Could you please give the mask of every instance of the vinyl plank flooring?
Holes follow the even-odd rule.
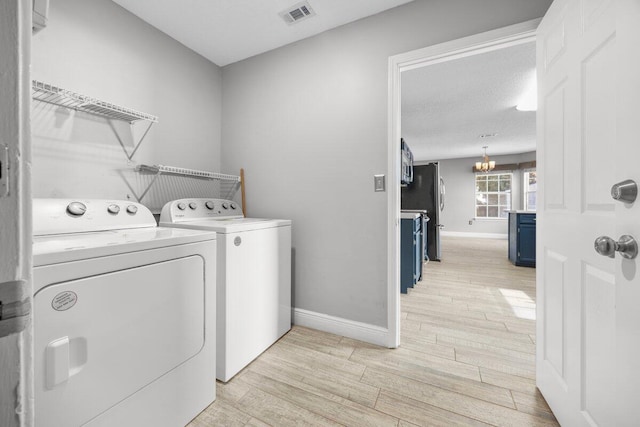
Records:
[[[355,362],[316,351],[312,350],[296,345],[279,341],[268,350],[271,354],[304,366],[309,366],[321,369],[328,369],[341,372],[346,375],[350,375],[356,377],[360,377],[364,370],[364,366]]]
[[[451,314],[447,315],[442,315],[426,314],[409,312],[407,318],[412,320],[416,320],[425,323],[440,326],[445,326],[457,328],[459,327],[463,328],[470,325],[471,327],[509,332],[504,322],[500,321],[496,321],[474,318],[458,317],[453,320]]]
[[[248,393],[236,404],[253,417],[269,425],[274,426],[292,427],[299,426],[339,426],[342,425],[327,418],[317,414],[301,406],[297,405],[268,393],[264,392],[257,388],[252,387]]]
[[[381,394],[376,406],[378,410],[396,417],[402,421],[399,425],[420,426],[438,426],[442,427],[457,426],[461,427],[474,426],[487,426],[488,424],[454,413],[426,403],[393,393],[384,391]]]
[[[323,372],[294,365],[280,359],[264,357],[251,364],[249,370],[281,381],[305,390],[325,395],[332,395],[348,399],[364,406],[373,407],[379,394],[379,388],[368,385],[350,377],[328,372]]]
[[[532,343],[530,336],[523,334],[519,334],[513,333],[510,335],[497,336],[486,331],[480,330],[471,330],[468,328],[454,328],[442,327],[432,324],[422,323],[420,329],[423,331],[436,334],[439,343],[447,342],[440,339],[441,336],[446,336],[458,339],[481,343],[497,347],[519,351],[527,353],[535,354],[535,344]]]
[[[423,368],[434,370],[469,379],[480,381],[479,371],[477,366],[475,366],[436,356],[407,349],[401,347],[390,352],[385,349],[371,349],[357,348],[353,353],[349,360],[365,365],[370,364],[377,365],[381,363],[391,366],[398,366],[413,370],[417,370]]]
[[[480,382],[466,379],[432,370],[424,369],[414,372],[408,369],[397,369],[388,365],[380,364],[376,366],[369,367],[363,376],[362,381],[366,383],[371,383],[366,379],[372,376],[383,377],[387,374],[392,380],[396,376],[406,378],[417,382],[426,384],[429,387],[437,387],[445,390],[492,403],[512,409],[516,409],[513,398],[509,391],[503,388]]]
[[[228,402],[218,400],[207,408],[196,418],[187,427],[203,427],[218,426],[241,427],[249,423],[252,417],[249,415],[237,409]]]
[[[505,240],[444,237],[443,242],[443,261],[425,263],[423,280],[401,297],[401,343],[399,349],[388,349],[337,335],[297,326],[267,350],[226,384],[217,383],[217,400],[190,423],[188,427],[231,426],[430,426],[558,426],[557,421],[535,384],[535,269],[515,267],[507,260]]]
[[[251,418],[247,424],[245,424],[245,427],[269,427],[269,424],[267,424],[255,418]]]
[[[497,356],[504,356],[535,363],[535,348],[528,345],[524,348],[529,351],[521,351],[524,349],[515,350],[510,348],[506,348],[481,342],[473,341],[461,338],[451,337],[440,333],[437,337],[437,344],[449,346],[456,348],[469,349],[479,351],[485,351]]]
[[[339,341],[335,342],[331,341],[324,341],[317,339],[308,340],[302,337],[297,333],[292,333],[284,336],[280,341],[282,343],[287,343],[299,346],[311,350],[346,359],[352,354],[354,348],[344,344]]]
[[[456,359],[457,361],[481,367],[485,367],[497,371],[526,378],[535,379],[535,366],[529,362],[525,361],[498,355],[493,355],[487,352],[458,348],[456,351]]]
[[[251,371],[242,373],[239,379],[264,392],[305,408],[326,418],[347,426],[357,426],[368,427],[373,425],[380,426],[397,426],[397,419],[368,407],[355,403],[346,399],[338,399],[334,400],[262,375]]]
[[[499,426],[548,425],[554,425],[551,421],[522,412],[450,391],[407,378],[395,375],[367,369],[362,380],[372,385],[382,387],[386,390],[408,397],[451,412],[489,424]]]
[[[479,367],[483,384],[484,383],[495,385],[513,391],[519,391],[525,393],[534,393],[537,389],[535,384],[535,380],[523,377],[496,371],[487,368]]]

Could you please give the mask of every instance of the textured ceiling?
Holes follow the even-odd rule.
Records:
[[[308,0],[316,15],[292,25],[286,24],[278,14],[301,1],[298,0],[113,0],[113,1],[219,66],[223,66],[323,32],[328,30],[409,2],[413,0]]]
[[[536,150],[536,113],[519,111],[515,109],[519,99],[535,77],[535,43],[527,43],[481,54],[428,66],[405,72],[401,75],[402,89],[402,134],[417,160],[433,160],[482,156],[484,144],[488,146],[487,155],[514,154]],[[480,138],[487,134],[498,134],[492,137]]]

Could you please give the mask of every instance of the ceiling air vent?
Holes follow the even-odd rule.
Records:
[[[301,21],[310,17],[315,16],[315,12],[307,1],[303,1],[289,8],[284,11],[278,14],[284,19],[287,24],[293,24]]]

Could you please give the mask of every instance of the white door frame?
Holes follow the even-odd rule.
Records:
[[[0,322],[0,425],[10,427],[33,426],[33,379],[32,336],[33,326],[30,305],[32,299],[31,236],[30,129],[31,85],[30,74],[31,18],[31,1],[17,0],[0,1],[0,55],[4,72],[0,74],[0,157],[2,171],[0,177],[0,241],[2,245],[0,252],[0,300],[5,304],[19,305],[15,316],[10,316]]]
[[[388,193],[387,233],[388,251],[387,282],[388,286],[387,307],[388,347],[395,348],[400,345],[400,210],[400,152],[401,124],[401,72],[466,57],[528,42],[534,42],[537,27],[541,19],[535,19],[521,23],[416,50],[389,57],[388,116],[388,170],[389,174]]]

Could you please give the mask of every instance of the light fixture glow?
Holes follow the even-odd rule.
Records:
[[[530,81],[525,92],[521,96],[515,108],[519,111],[537,111],[537,80],[535,71],[531,75]]]
[[[489,146],[483,146],[484,152],[483,160],[481,162],[477,162],[475,163],[475,167],[476,171],[487,172],[488,172],[494,169],[496,165],[496,161],[490,161],[488,155],[486,154],[486,150]]]

